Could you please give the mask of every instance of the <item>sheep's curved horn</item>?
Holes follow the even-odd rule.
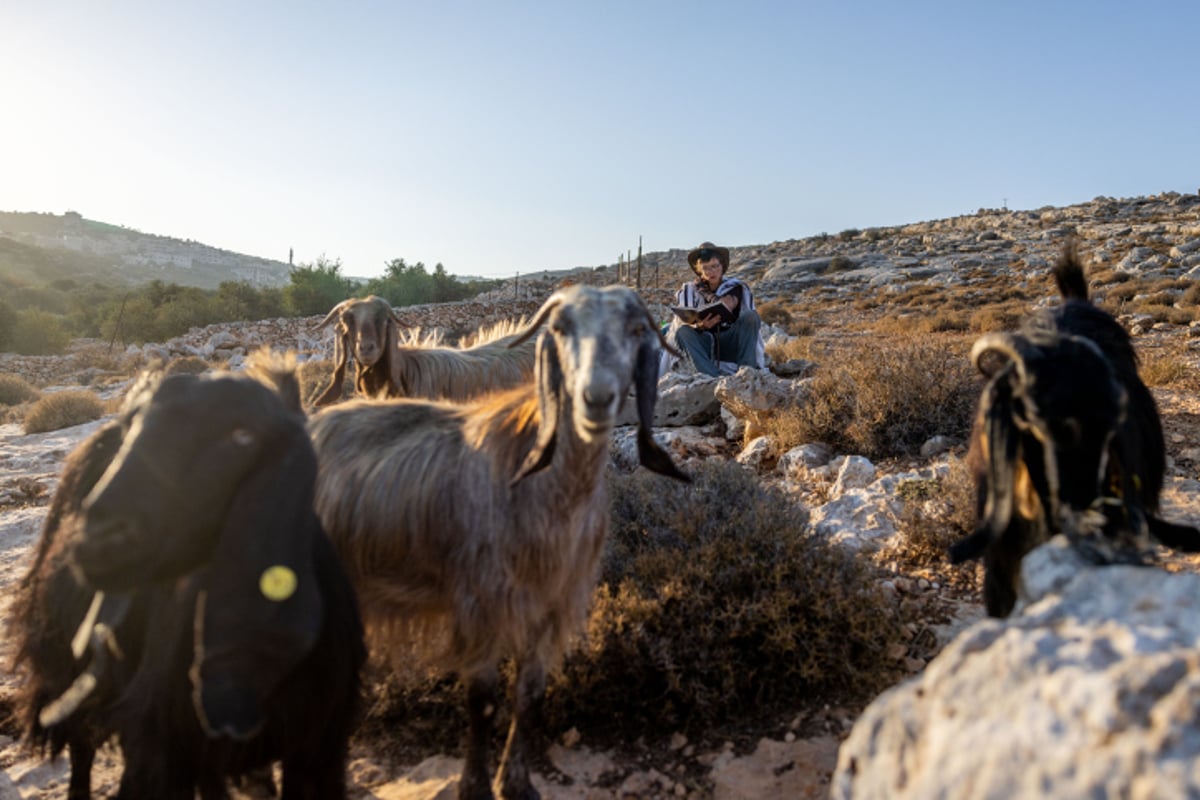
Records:
[[[314,330],[321,330],[327,326],[349,305],[356,301],[352,299],[347,299],[335,305],[321,322],[315,326]]]
[[[549,314],[564,303],[565,299],[562,291],[555,293],[545,302],[525,328],[517,333],[514,339],[508,344],[508,348],[514,348],[525,342],[538,330]]]

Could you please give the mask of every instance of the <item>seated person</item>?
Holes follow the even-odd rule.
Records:
[[[764,344],[760,332],[761,322],[756,310],[750,288],[738,279],[725,276],[729,263],[729,249],[706,241],[688,253],[687,260],[697,278],[682,285],[676,297],[678,307],[700,308],[715,302],[723,304],[730,313],[727,321],[715,312],[686,325],[679,317],[674,318],[666,334],[668,341],[688,359],[700,373],[713,376],[735,373],[739,366],[765,367]],[[660,370],[660,374],[672,366],[674,360],[667,353]]]

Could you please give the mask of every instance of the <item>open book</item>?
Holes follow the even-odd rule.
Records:
[[[722,323],[733,323],[735,314],[727,308],[723,303],[718,300],[707,305],[695,308],[689,307],[674,306],[670,309],[683,323],[693,325],[708,316],[716,315],[721,318]]]

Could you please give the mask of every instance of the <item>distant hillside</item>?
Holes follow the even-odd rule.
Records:
[[[283,286],[289,283],[289,265],[284,262],[239,254],[195,242],[144,233],[106,223],[86,219],[76,212],[68,212],[62,215],[0,211],[0,279],[21,285],[41,285],[60,280],[135,285],[155,280],[214,290],[223,281],[244,281],[256,286]]]

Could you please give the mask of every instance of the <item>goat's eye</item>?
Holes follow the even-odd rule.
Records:
[[[253,444],[255,440],[254,434],[250,430],[238,428],[232,431],[230,435],[230,440],[236,445],[243,447]]]

